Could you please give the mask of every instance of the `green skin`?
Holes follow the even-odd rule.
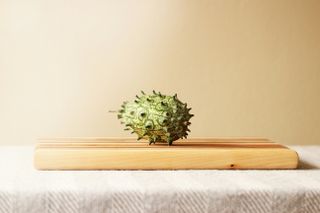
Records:
[[[188,126],[192,123],[188,122],[193,115],[188,112],[192,109],[187,107],[187,105],[178,100],[177,95],[171,96],[163,95],[154,91],[152,95],[146,95],[142,90],[142,97],[136,96],[137,98],[132,102],[124,102],[121,109],[119,111],[118,118],[122,120],[122,123],[126,125],[126,130],[130,130],[138,135],[138,140],[143,139],[147,139],[150,144],[157,142],[165,142],[172,146],[173,141],[177,140],[184,137],[187,138],[188,132],[189,131]]]

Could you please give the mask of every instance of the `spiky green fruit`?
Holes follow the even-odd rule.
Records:
[[[142,95],[140,97],[136,95],[136,99],[132,102],[124,102],[121,109],[118,112],[118,118],[122,120],[121,122],[126,126],[125,130],[129,130],[138,135],[138,140],[143,139],[148,139],[149,144],[157,142],[165,142],[171,145],[173,141],[182,138],[187,138],[188,132],[189,131],[188,127],[191,123],[189,121],[193,114],[190,114],[191,108],[188,108],[186,103],[182,103],[177,97],[177,95],[171,96],[163,95],[154,91],[150,96],[141,91]]]

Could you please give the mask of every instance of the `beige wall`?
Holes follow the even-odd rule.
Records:
[[[114,114],[106,113],[110,109],[118,109],[122,101],[132,99],[141,89],[150,92],[154,89],[169,94],[178,93],[178,97],[189,103],[195,116],[192,120],[192,136],[257,136],[268,137],[285,144],[320,143],[320,1],[302,0],[298,1],[290,0],[214,0],[210,1],[186,0],[142,0],[138,1],[120,0],[107,1],[93,0],[82,1],[48,0],[0,0],[0,144],[32,144],[35,138],[43,136],[131,136],[122,127]]]

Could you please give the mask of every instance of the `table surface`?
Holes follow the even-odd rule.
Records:
[[[300,158],[299,169],[295,170],[188,170],[166,171],[36,171],[33,166],[33,146],[5,146],[0,148],[0,212],[9,213],[25,212],[29,213],[38,212],[66,212],[70,213],[77,212],[85,213],[110,212],[188,212],[252,212],[256,213],[263,212],[315,212],[320,213],[320,146],[290,146],[297,151]]]

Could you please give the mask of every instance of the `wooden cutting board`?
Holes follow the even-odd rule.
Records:
[[[175,141],[172,146],[160,143],[149,145],[147,141],[137,141],[131,138],[48,138],[39,140],[35,148],[34,163],[35,167],[40,170],[98,170],[102,169],[111,170],[127,170],[190,169],[293,169],[297,168],[298,162],[298,156],[296,152],[282,145],[263,138],[195,138]]]

